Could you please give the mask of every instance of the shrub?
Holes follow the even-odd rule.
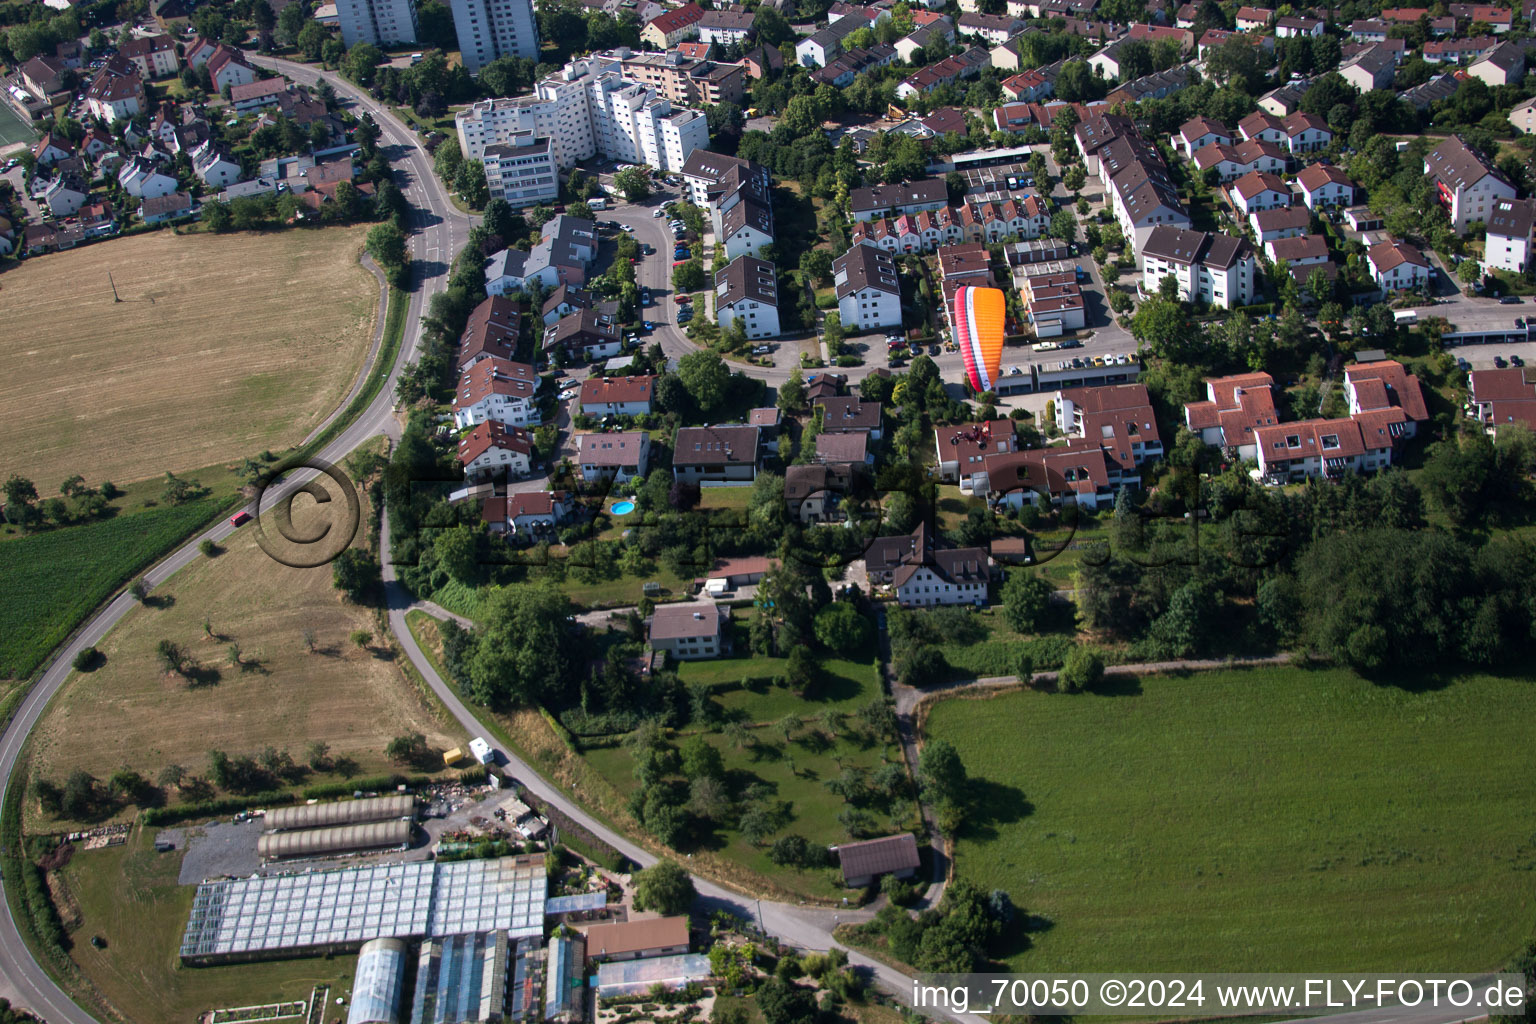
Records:
[[[96,664],[100,654],[94,646],[87,646],[79,651],[72,660],[72,667],[77,671],[83,672],[91,670]]]
[[[1058,677],[1062,688],[1069,692],[1079,692],[1093,688],[1102,680],[1104,673],[1104,664],[1101,656],[1096,649],[1085,646],[1077,646],[1068,654]]]
[[[199,551],[206,557],[212,558],[219,554],[221,549],[209,538],[205,538],[199,542]]]

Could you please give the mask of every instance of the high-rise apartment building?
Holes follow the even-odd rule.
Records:
[[[549,138],[536,138],[532,133],[524,132],[515,135],[507,141],[484,147],[483,160],[490,198],[502,198],[515,208],[557,202],[559,193],[558,171]]]
[[[503,57],[521,57],[537,60],[539,53],[538,31],[531,0],[451,0],[451,9],[464,65],[469,74],[476,75],[484,65]]]
[[[337,14],[344,44],[349,48],[360,42],[386,47],[401,44],[415,43],[418,39],[415,0],[337,0]]]
[[[679,171],[691,152],[709,146],[707,123],[701,111],[674,108],[651,87],[626,80],[619,60],[601,55],[569,62],[561,71],[537,82],[533,96],[478,101],[455,116],[461,150],[467,159],[483,159],[487,147],[505,143],[524,133],[549,141],[553,161],[561,168],[569,168],[581,160],[597,155],[625,162],[647,164],[665,171]]]

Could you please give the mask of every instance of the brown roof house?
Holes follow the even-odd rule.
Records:
[[[845,885],[852,888],[868,887],[879,875],[891,874],[900,879],[911,878],[921,862],[915,838],[911,832],[882,838],[838,845],[832,848],[837,853]]]
[[[865,551],[866,574],[871,584],[884,585],[893,590],[901,607],[909,607],[961,604],[987,604],[992,565],[986,551],[979,548],[935,548],[925,524],[921,523],[910,535],[876,538]]]
[[[678,428],[673,447],[673,467],[675,480],[687,482],[715,481],[714,482],[755,480],[759,445],[759,428],[751,425],[723,425],[717,426]]]
[[[729,651],[730,643],[726,628],[730,610],[711,601],[657,605],[653,613],[650,625],[650,643],[653,650],[666,653],[677,661],[711,659]]]
[[[575,438],[578,463],[583,481],[592,482],[608,479],[621,483],[645,474],[650,450],[650,437],[646,432],[577,434]]]
[[[588,961],[620,961],[687,953],[689,948],[688,919],[684,915],[666,918],[639,920],[595,925],[586,930]]]

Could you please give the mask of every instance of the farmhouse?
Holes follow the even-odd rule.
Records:
[[[877,877],[887,874],[903,879],[912,877],[921,863],[915,837],[910,833],[903,834],[865,841],[841,844],[832,848],[837,853],[844,884],[851,888],[862,888],[871,884]]]

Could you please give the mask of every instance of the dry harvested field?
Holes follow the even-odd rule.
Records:
[[[132,611],[99,647],[106,660],[91,672],[73,674],[38,725],[32,739],[31,774],[62,780],[79,767],[104,780],[117,768],[128,765],[153,779],[166,764],[177,763],[198,774],[207,771],[209,749],[252,754],[269,745],[287,750],[301,763],[311,740],[328,742],[332,755],[355,758],[364,777],[395,770],[382,753],[390,737],[420,731],[440,750],[466,740],[456,722],[439,720],[434,709],[389,657],[357,648],[349,638],[353,630],[379,631],[372,612],[342,603],[332,584],[332,568],[297,569],[277,564],[256,545],[253,524],[234,534],[221,555],[199,558]],[[199,686],[160,668],[155,649],[162,638],[180,644],[211,677]],[[302,502],[294,503],[297,529],[317,533]],[[57,827],[29,800],[30,825],[46,829]],[[231,666],[229,647],[237,643],[246,669]],[[305,628],[314,630],[317,652],[305,650]],[[318,775],[313,782],[334,781],[335,775]],[[205,615],[216,639],[204,633]]]
[[[366,227],[231,235],[150,233],[32,259],[0,277],[0,303],[6,322],[0,343],[0,470],[32,478],[46,497],[67,477],[79,472],[92,486],[107,478],[119,484],[172,471],[191,470],[298,443],[341,403],[353,383],[371,344],[378,299],[377,282],[357,261]],[[108,272],[122,301],[115,303]]]

